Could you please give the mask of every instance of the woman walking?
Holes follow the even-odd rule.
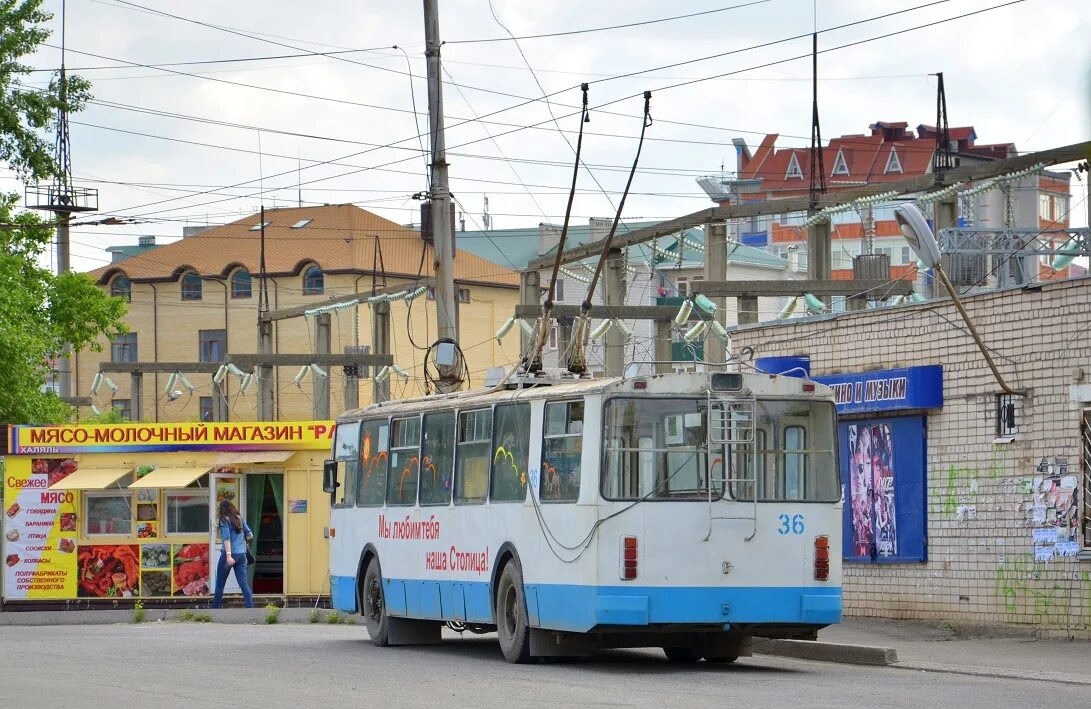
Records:
[[[252,594],[248,581],[248,559],[247,542],[254,536],[235,506],[228,500],[222,500],[219,505],[219,532],[223,542],[223,551],[218,562],[212,608],[221,608],[223,594],[229,571],[233,567],[237,582],[242,592],[246,608],[253,608]]]

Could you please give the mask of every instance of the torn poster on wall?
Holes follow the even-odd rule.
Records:
[[[1032,539],[1036,561],[1049,561],[1058,557],[1075,557],[1079,550],[1079,543],[1075,540],[1078,526],[1077,503],[1077,476],[1069,473],[1066,458],[1054,458],[1051,462],[1044,457],[1036,467],[1035,474],[1030,480],[1023,480],[1023,490],[1028,492],[1033,498],[1023,504],[1026,525],[1032,528]]]

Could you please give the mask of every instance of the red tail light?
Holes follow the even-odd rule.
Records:
[[[814,543],[814,579],[820,581],[827,581],[829,577],[830,566],[829,553],[829,540],[827,536],[816,536]]]
[[[621,578],[624,580],[632,580],[637,578],[638,572],[638,539],[634,536],[626,536],[622,538],[622,561]]]

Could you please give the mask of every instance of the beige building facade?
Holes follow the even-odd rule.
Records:
[[[847,616],[1034,626],[1040,635],[1091,639],[1091,334],[1091,278],[1086,277],[973,295],[964,301],[1008,384],[1025,395],[1005,397],[949,300],[742,327],[733,333],[734,347],[753,346],[759,358],[809,355],[812,377],[825,383],[849,382],[835,389],[839,399],[841,473],[845,494],[844,608]],[[906,391],[906,371],[942,369],[942,401],[914,402],[912,375]],[[919,458],[921,484],[905,486],[900,479]],[[911,430],[914,423],[922,433],[898,440],[898,430]],[[872,546],[857,531],[875,529]],[[868,437],[871,449],[863,451],[861,434]],[[855,505],[860,489],[872,492]],[[861,469],[875,480],[857,480]]]
[[[134,412],[128,374],[109,375],[110,381],[90,391],[101,362],[222,362],[227,355],[256,353],[260,280],[261,228],[256,214],[111,264],[90,273],[102,288],[129,299],[128,334],[103,344],[102,352],[85,351],[76,355],[76,395],[90,396],[98,409],[118,408],[130,418],[146,421],[209,421],[217,409],[211,375],[180,371],[168,390],[169,373],[144,375],[142,406]],[[433,275],[434,252],[417,231],[398,225],[352,205],[266,210],[264,236],[269,310],[322,306],[337,297],[394,288],[414,289]],[[473,384],[481,384],[486,369],[517,361],[517,345],[499,345],[493,337],[497,323],[509,316],[518,300],[518,274],[467,252],[456,253],[455,274],[459,315],[459,337]],[[437,337],[435,302],[428,293],[414,300],[389,302],[393,361],[409,373],[407,381],[393,374],[389,381],[392,398],[423,394],[423,352]],[[311,420],[316,372],[310,371],[296,384],[299,367],[274,368],[275,420]],[[365,304],[331,312],[331,353],[372,344],[371,308]],[[274,322],[273,352],[277,354],[316,352],[315,318],[297,317]],[[243,377],[231,374],[223,382],[222,406],[228,420],[254,420],[257,414],[256,381],[242,392]],[[345,376],[340,367],[330,367],[330,415],[343,411]],[[372,401],[374,369],[358,379],[360,406]]]

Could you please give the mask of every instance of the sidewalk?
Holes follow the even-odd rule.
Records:
[[[819,642],[894,648],[898,660],[891,666],[906,669],[1021,679],[1029,679],[1091,685],[1091,642],[1035,639],[1029,629],[1023,632],[1018,628],[977,628],[969,630],[934,624],[881,620],[847,619],[844,623],[824,629],[819,633]]]

